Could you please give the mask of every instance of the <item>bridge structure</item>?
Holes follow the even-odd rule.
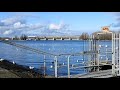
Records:
[[[80,36],[28,36],[28,40],[80,40]]]
[[[54,54],[50,53],[40,50],[36,49],[23,45],[18,44],[14,42],[7,40],[2,40],[1,42],[17,47],[27,50],[29,50],[36,53],[43,55],[43,61],[42,59],[43,67],[42,65],[44,72],[45,77],[46,75],[46,64],[48,61],[48,57],[46,56],[52,56],[53,58],[53,64],[52,68],[54,68],[54,77],[59,78],[91,78],[102,78],[113,77],[120,76],[120,34],[118,33],[109,32],[111,35],[112,33],[112,44],[111,51],[107,51],[104,53],[112,55],[112,60],[108,60],[106,56],[106,58],[105,60],[101,60],[100,55],[101,57],[101,50],[100,48],[102,47],[99,42],[99,36],[98,39],[95,39],[95,37],[93,34],[89,39],[89,48],[87,51],[84,46],[84,50],[81,52],[72,53]],[[81,74],[71,75],[71,69],[81,69],[79,68],[83,68],[87,70],[88,70],[88,72],[84,74]],[[58,69],[63,67],[66,67],[67,71],[67,75],[65,76],[59,76],[58,73]],[[77,62],[79,63],[75,64],[70,63],[72,59],[77,56],[83,56],[83,60],[82,61],[78,61],[77,59]],[[59,58],[63,56],[67,57],[66,58],[64,61],[66,62],[61,64],[58,62],[60,61]],[[105,67],[106,66],[111,66],[111,68],[110,69],[102,70],[101,68]],[[98,36],[102,34],[104,33],[99,33]],[[104,44],[104,48],[109,48],[105,46]],[[61,39],[59,38],[61,37],[57,38],[55,39]],[[51,37],[52,40],[54,38],[52,37]],[[48,38],[50,39],[50,37]],[[73,58],[71,58],[72,56]],[[85,44],[85,41],[84,42]]]

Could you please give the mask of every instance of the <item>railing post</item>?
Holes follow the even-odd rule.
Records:
[[[54,57],[54,61],[55,71],[55,76],[57,79],[57,56]]]
[[[99,33],[98,36],[98,41],[97,44],[98,42],[97,47],[98,54],[97,52],[97,56],[96,60],[97,58],[97,64],[98,66],[97,71],[101,70],[99,69],[100,59],[99,61],[100,55],[100,51],[99,42],[100,38],[99,37]]]
[[[99,59],[100,55],[100,48],[98,44],[98,49],[97,60],[97,64],[98,66],[97,71],[101,70],[99,69],[100,61]]]
[[[112,33],[112,75],[115,76],[115,33]]]
[[[118,35],[119,40],[118,41],[118,76],[120,76],[120,32]]]
[[[44,76],[47,74],[45,73],[46,71],[45,72],[46,68],[46,63],[45,54],[44,57]]]
[[[69,55],[68,58],[67,62],[68,60],[68,78],[70,78],[70,56],[72,55]]]

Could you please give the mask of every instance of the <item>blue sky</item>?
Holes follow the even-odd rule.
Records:
[[[51,27],[55,27],[55,25],[58,26],[61,22],[61,27],[64,23],[64,25],[68,25],[67,28],[72,32],[81,32],[79,33],[86,32],[91,33],[97,31],[99,31],[101,27],[101,26],[105,26],[116,22],[116,15],[113,14],[115,13],[105,12],[0,12],[0,21],[13,17],[18,16],[18,15],[23,16],[23,18],[26,22],[25,24],[29,25],[32,24],[33,24],[33,25],[38,23],[42,25],[42,24],[47,25],[53,24],[51,26]],[[60,29],[62,28],[57,28]],[[31,31],[33,32],[32,29]]]

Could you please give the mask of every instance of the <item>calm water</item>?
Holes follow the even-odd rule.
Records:
[[[24,45],[41,50],[55,54],[71,53],[75,53],[82,52],[84,48],[84,50],[88,50],[88,42],[78,41],[60,41],[53,41],[47,40],[49,41],[13,41],[19,44]],[[43,64],[44,66],[43,61],[44,55],[40,54],[37,54],[30,51],[18,48],[14,46],[8,45],[0,42],[0,58],[3,58],[12,61],[14,60],[16,63],[22,65],[33,66],[38,69],[42,69]],[[54,66],[52,62],[54,62],[54,57],[49,55],[46,55],[46,73],[50,75],[54,75],[54,68],[51,67]],[[105,60],[106,56],[105,51],[109,49],[107,49],[105,48],[106,44],[108,48],[111,48],[111,41],[102,41],[101,40],[100,45],[104,46],[101,49],[101,55],[100,59],[103,60],[101,59]],[[83,62],[83,57],[84,58],[85,58],[84,62],[88,60],[86,56],[85,57],[82,55],[80,56],[71,56],[70,59],[70,64],[76,64],[83,65],[79,63],[81,62],[77,62],[78,60],[82,62]],[[67,56],[62,56],[58,57],[58,64],[60,65],[64,64],[65,65],[67,65]],[[71,69],[70,72],[71,74],[86,73],[87,73],[87,70],[82,69],[78,68],[80,69]],[[58,68],[58,75],[67,75],[67,67],[65,66],[64,67]],[[111,59],[111,55],[107,55],[107,57],[109,60]],[[85,46],[83,49],[83,45]]]

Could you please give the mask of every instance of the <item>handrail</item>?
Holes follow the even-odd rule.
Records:
[[[1,40],[0,42],[14,46],[24,49],[29,50],[36,53],[41,54],[47,54],[53,56],[63,56],[68,55],[75,56],[79,55],[77,56],[85,54],[87,55],[88,54],[92,54],[89,52],[87,52],[83,51],[85,52],[74,53],[70,53],[56,54],[50,53],[40,50],[33,48],[31,48],[31,47],[19,44],[17,44],[17,43],[5,40]],[[97,53],[96,51],[92,51],[92,53]]]
[[[14,42],[2,40],[0,42],[14,46],[24,49],[29,50],[36,53],[41,54],[48,54],[54,56],[58,56],[58,55],[50,53],[40,50],[26,46],[24,45],[18,44]]]

